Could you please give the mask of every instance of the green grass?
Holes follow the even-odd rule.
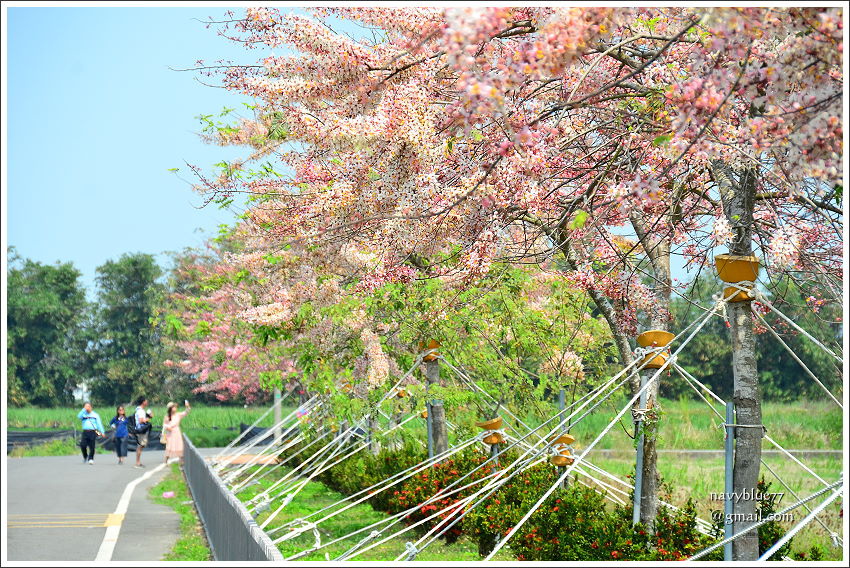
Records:
[[[27,457],[63,456],[70,455],[81,455],[80,448],[76,441],[70,438],[54,440],[41,444],[29,446],[19,446],[13,449],[7,456],[16,458]],[[103,448],[96,446],[95,449],[96,454],[110,454],[114,453]]]
[[[149,497],[156,503],[169,506],[177,512],[180,517],[180,536],[170,552],[165,556],[164,560],[175,561],[205,561],[212,560],[211,552],[207,543],[198,517],[193,505],[187,502],[193,498],[189,492],[179,464],[171,464],[171,470],[161,482],[149,490]],[[175,497],[166,499],[162,497],[163,492],[174,491]]]
[[[344,496],[318,482],[309,482],[293,500],[270,524],[266,530],[270,530],[291,520],[300,518],[340,501]],[[321,540],[325,543],[386,518],[386,514],[374,510],[369,504],[360,504],[319,525]],[[477,551],[477,545],[466,537],[462,538],[448,546],[441,540],[436,542],[417,555],[416,560],[439,562],[446,560],[467,561],[481,561]],[[402,535],[391,539],[351,559],[357,561],[385,561],[393,559],[405,551],[405,543],[416,541],[420,536],[413,529]],[[318,561],[332,560],[356,544],[369,533],[371,529],[297,560]],[[298,537],[279,543],[278,547],[285,558],[313,546],[315,538],[311,530]],[[240,499],[246,501],[261,492],[289,470],[280,466],[276,472],[260,480],[260,486],[252,486],[239,494]],[[384,534],[368,543],[373,544],[403,527],[398,524],[393,526]],[[259,525],[271,515],[271,511],[260,514],[257,518]],[[512,560],[511,555],[499,553],[495,560]],[[283,533],[271,534],[273,539]]]

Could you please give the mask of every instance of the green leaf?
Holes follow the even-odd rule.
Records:
[[[655,138],[652,143],[654,147],[658,147],[669,142],[672,138],[672,134],[667,134],[665,135],[661,135]]]
[[[569,228],[574,230],[581,229],[585,225],[588,218],[588,214],[586,211],[579,209],[575,214],[572,220],[569,224]]]

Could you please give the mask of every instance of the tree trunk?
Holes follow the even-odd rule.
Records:
[[[762,423],[751,304],[747,302],[728,303],[727,312],[729,319],[733,361],[733,399],[736,415],[736,424],[755,427],[735,428],[735,448],[733,472],[733,485],[735,494],[733,531],[735,535],[755,523],[757,507],[756,497],[761,454]],[[729,248],[730,255],[752,255],[753,212],[756,186],[756,171],[751,169],[741,171],[738,180],[733,179],[735,172],[720,162],[714,162],[712,166],[712,172],[719,186],[724,212],[733,230],[734,239]],[[733,540],[733,561],[754,561],[760,556],[757,529]]]
[[[448,440],[445,410],[441,400],[429,400],[427,403],[428,416],[431,427],[430,436],[434,454],[435,455],[445,452],[448,448]],[[425,372],[428,386],[433,385],[439,385],[439,378],[440,374],[439,363],[439,359],[425,362]]]
[[[368,449],[371,454],[376,455],[380,452],[381,446],[376,436],[378,424],[378,421],[373,416],[369,416],[367,420]]]
[[[652,286],[656,302],[656,310],[650,313],[650,329],[668,331],[670,320],[671,273],[670,264],[670,241],[673,229],[669,217],[658,227],[654,229],[650,228],[640,213],[634,210],[629,217],[649,261],[654,279]],[[639,517],[640,521],[652,530],[658,507],[658,490],[660,479],[657,469],[657,431],[659,426],[656,420],[650,420],[643,429],[642,450],[643,448]],[[645,394],[646,408],[654,410],[651,414],[659,413],[658,395],[661,375],[656,380],[652,381]],[[657,370],[648,369],[642,372],[648,382]]]

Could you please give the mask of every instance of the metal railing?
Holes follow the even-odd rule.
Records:
[[[214,559],[218,561],[283,561],[282,555],[265,532],[256,523],[243,504],[226,488],[207,462],[184,434],[185,449],[184,454],[184,470],[194,503],[203,524]]]

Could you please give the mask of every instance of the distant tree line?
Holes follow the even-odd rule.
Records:
[[[193,378],[166,366],[162,363],[169,355],[160,339],[161,326],[155,316],[175,284],[167,271],[158,265],[153,255],[141,253],[126,254],[115,260],[109,260],[97,268],[95,301],[89,301],[78,269],[70,262],[45,264],[20,257],[14,247],[8,250],[7,289],[7,387],[9,405],[53,406],[71,404],[74,399],[74,390],[83,383],[90,389],[92,402],[106,405],[125,403],[142,393],[154,401],[189,397],[193,386]]]
[[[74,390],[83,382],[90,388],[92,401],[99,404],[125,403],[142,393],[154,401],[205,397],[191,394],[197,379],[163,363],[180,355],[171,352],[173,342],[161,341],[167,333],[168,318],[160,317],[170,311],[170,295],[191,285],[157,264],[153,255],[141,253],[124,255],[97,268],[95,301],[88,301],[80,272],[71,262],[44,264],[20,257],[13,247],[8,250],[7,291],[7,384],[9,405],[55,406],[72,403]],[[775,401],[824,397],[823,393],[773,335],[766,331],[758,336],[758,365],[763,398]],[[731,346],[723,319],[713,318],[677,359],[684,368],[722,397],[730,396],[732,383]],[[827,345],[842,344],[841,306],[826,304],[821,306],[790,280],[771,283],[770,297],[776,306]],[[773,315],[765,315],[783,339],[838,398],[841,394],[841,370],[833,359]],[[674,299],[671,306],[675,330],[684,327],[698,315],[703,307],[710,306],[719,288],[713,274],[694,279],[687,299]],[[692,389],[674,373],[661,379],[661,394],[672,398],[696,396]]]

